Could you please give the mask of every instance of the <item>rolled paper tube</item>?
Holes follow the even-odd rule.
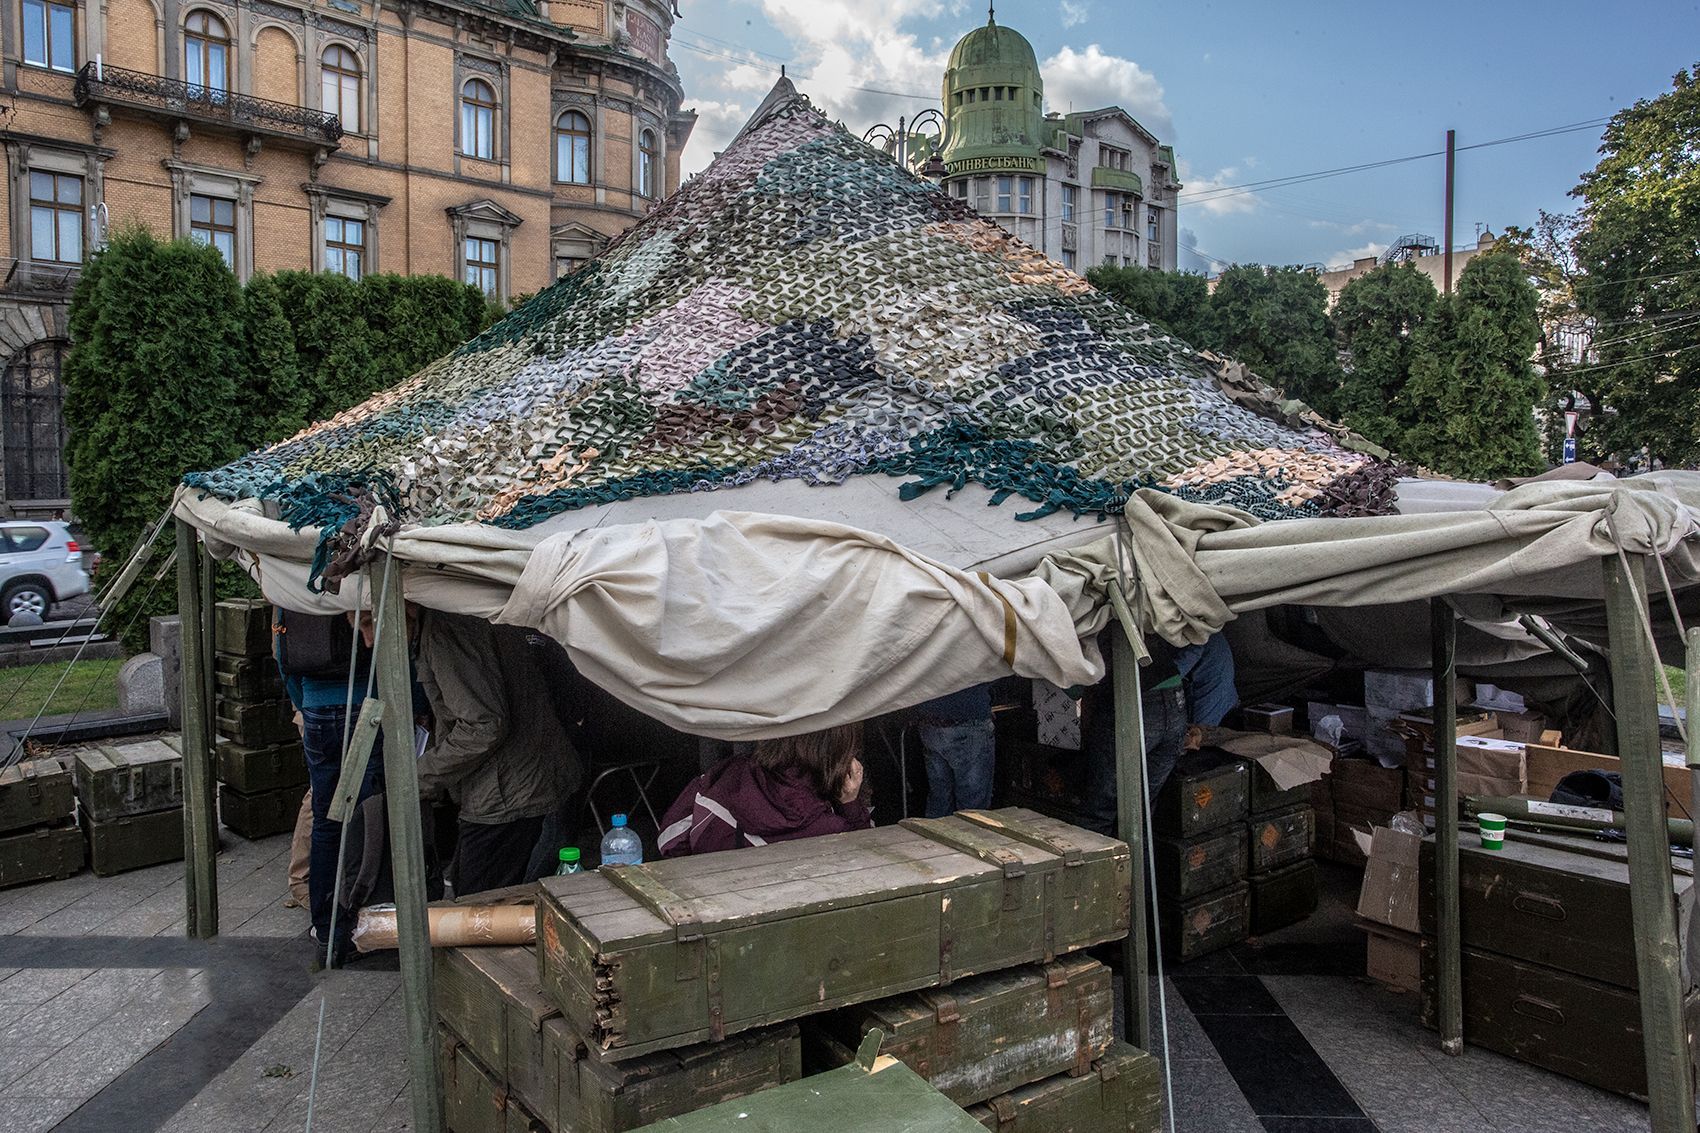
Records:
[[[434,906],[427,909],[430,942],[433,947],[489,946],[523,945],[533,943],[536,935],[536,912],[534,906],[527,904],[476,906]],[[362,908],[358,913],[351,940],[359,952],[365,953],[398,948],[399,935],[395,905],[386,904]]]

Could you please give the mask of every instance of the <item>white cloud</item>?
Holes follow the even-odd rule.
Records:
[[[1260,203],[1256,194],[1227,191],[1233,186],[1243,182],[1245,174],[1236,166],[1223,167],[1211,176],[1193,171],[1183,157],[1179,162],[1179,178],[1184,186],[1178,197],[1178,208],[1183,212],[1196,210],[1212,216],[1222,216],[1255,212]]]
[[[1377,258],[1388,249],[1389,245],[1385,242],[1371,241],[1360,246],[1333,253],[1323,261],[1329,268],[1349,266],[1357,259],[1373,257]]]
[[[1060,7],[1061,21],[1065,29],[1071,29],[1087,21],[1090,14],[1089,5],[1081,0],[1061,0]]]
[[[742,127],[754,108],[737,102],[699,99],[686,104],[698,113],[698,121],[693,131],[682,160],[682,174],[687,177],[706,167],[716,154],[725,147]]]
[[[1165,142],[1173,139],[1173,123],[1160,81],[1132,60],[1104,52],[1098,44],[1091,44],[1081,51],[1067,45],[1041,64],[1048,107],[1061,111],[1094,109],[1111,105],[1120,106]]]

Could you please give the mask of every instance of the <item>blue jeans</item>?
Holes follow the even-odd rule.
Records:
[[[1151,796],[1154,800],[1173,772],[1184,745],[1187,726],[1186,694],[1182,687],[1144,692],[1141,703],[1145,745],[1145,768]],[[1118,788],[1113,709],[1093,712],[1083,739],[1087,765],[1087,788],[1086,809],[1091,829],[1115,837],[1118,824]]]
[[[943,817],[958,810],[988,808],[992,802],[995,761],[995,728],[989,719],[950,724],[921,724],[920,731],[928,779],[927,818]]]
[[[340,775],[347,710],[341,705],[303,709],[303,743],[309,775],[313,817],[309,856],[309,909],[317,940],[322,950],[329,934],[342,824],[327,817]],[[383,789],[382,737],[375,743],[359,797],[361,801]],[[352,930],[351,916],[337,915],[338,954],[342,952]]]

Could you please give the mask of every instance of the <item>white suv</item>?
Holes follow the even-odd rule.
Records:
[[[8,623],[19,614],[28,612],[45,620],[54,603],[85,594],[90,590],[90,581],[83,562],[84,554],[65,523],[56,521],[27,522],[0,521],[0,616]]]

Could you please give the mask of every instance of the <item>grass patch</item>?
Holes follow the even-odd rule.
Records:
[[[1683,668],[1676,666],[1665,666],[1676,701],[1679,708],[1684,706],[1686,694],[1686,674]]]
[[[0,720],[31,719],[39,713],[45,716],[78,712],[90,713],[117,708],[118,703],[117,676],[122,659],[105,659],[30,665],[0,670]]]

